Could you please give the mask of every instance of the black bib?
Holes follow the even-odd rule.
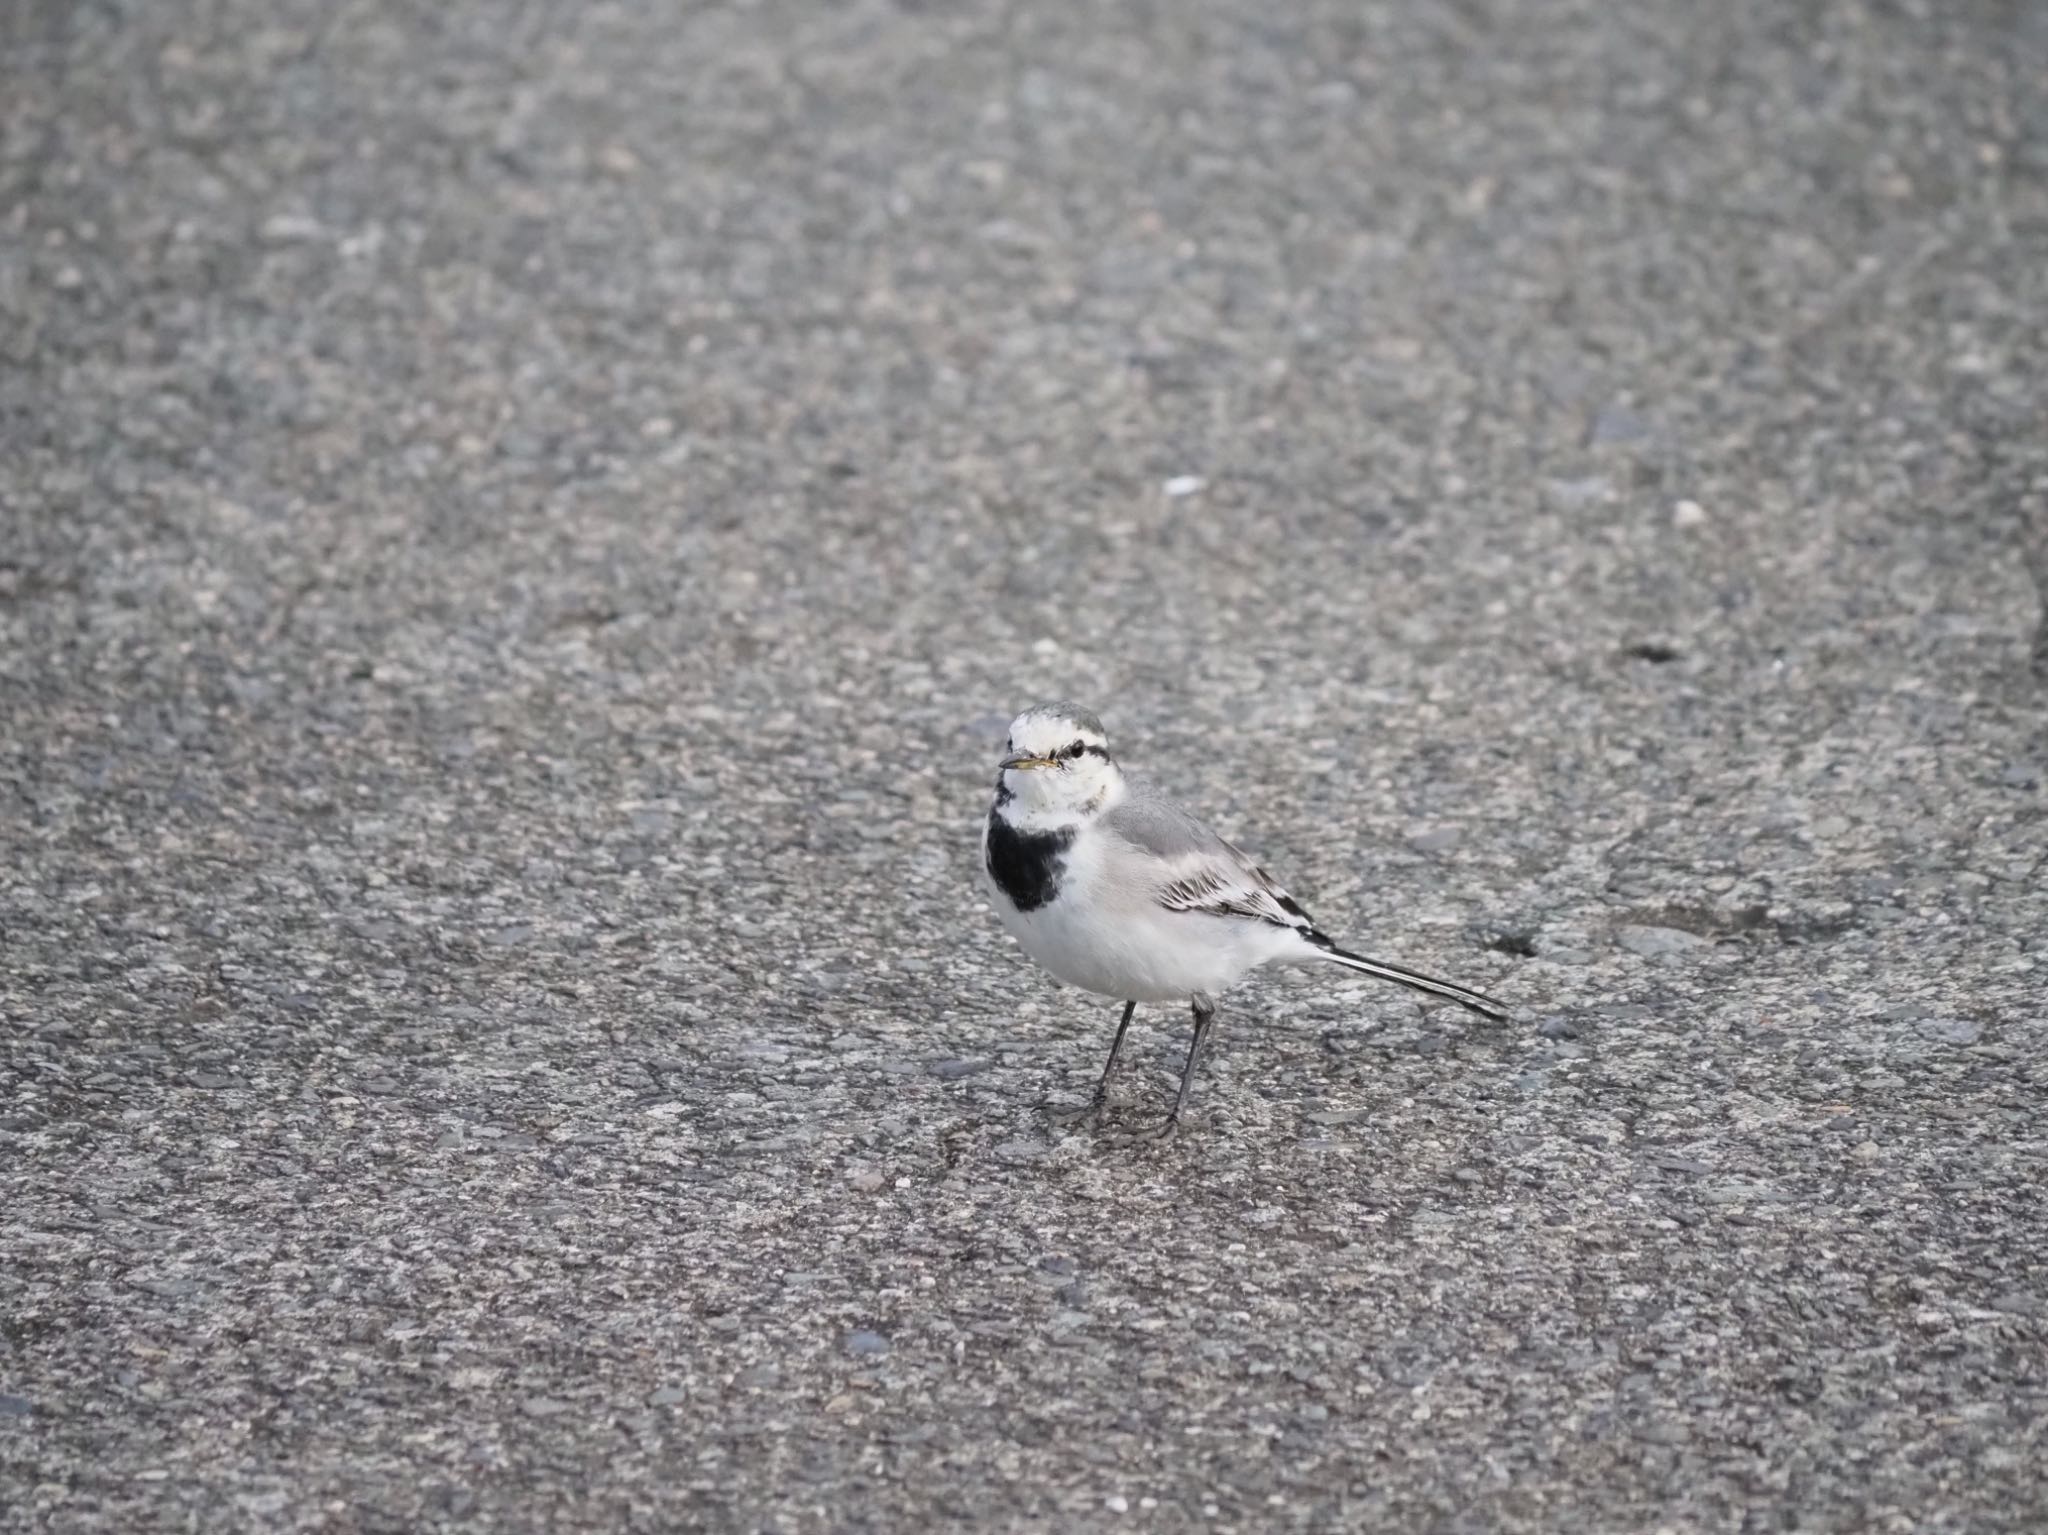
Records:
[[[1027,832],[1016,829],[994,812],[990,817],[986,853],[987,868],[992,878],[1019,911],[1030,912],[1050,902],[1058,888],[1066,850],[1076,834],[1072,828],[1043,832]]]

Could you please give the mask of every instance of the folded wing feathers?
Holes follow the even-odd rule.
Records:
[[[1179,806],[1141,784],[1133,784],[1133,797],[1104,815],[1105,828],[1159,861],[1168,877],[1157,891],[1157,900],[1167,909],[1244,917],[1314,934],[1314,923],[1285,890],[1239,848]]]
[[[1241,916],[1307,932],[1313,931],[1313,924],[1304,910],[1261,869],[1247,863],[1237,869],[1224,869],[1212,863],[1194,869],[1166,884],[1159,893],[1159,901],[1166,909]]]

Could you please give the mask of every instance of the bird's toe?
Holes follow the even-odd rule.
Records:
[[[1182,1126],[1178,1115],[1169,1114],[1157,1123],[1147,1128],[1128,1131],[1112,1138],[1114,1144],[1130,1146],[1153,1145],[1163,1143],[1174,1138]]]
[[[1078,1108],[1047,1106],[1048,1117],[1055,1123],[1063,1126],[1079,1128],[1099,1124],[1108,1106],[1106,1097],[1098,1096],[1087,1104]]]

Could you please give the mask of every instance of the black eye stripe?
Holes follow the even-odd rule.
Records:
[[[1044,758],[1056,761],[1077,759],[1083,756],[1092,756],[1105,761],[1109,761],[1109,755],[1104,745],[1094,742],[1076,740],[1063,747],[1054,748],[1044,751]],[[1012,739],[1005,743],[1005,751],[1012,753],[1019,751]]]

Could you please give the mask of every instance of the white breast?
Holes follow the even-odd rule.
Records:
[[[990,881],[991,901],[1007,929],[1034,960],[1066,983],[1109,997],[1143,1001],[1184,1000],[1196,992],[1217,995],[1236,983],[1249,969],[1283,955],[1299,942],[1291,933],[1242,918],[1169,911],[1159,906],[1142,867],[1133,867],[1133,850],[1107,835],[1085,826],[1067,851],[1057,893],[1047,905],[1023,913]]]

